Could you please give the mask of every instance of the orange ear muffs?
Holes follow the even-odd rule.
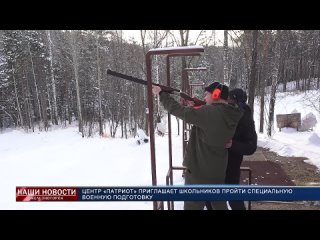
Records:
[[[212,98],[212,100],[216,101],[220,99],[221,90],[217,88],[215,89],[214,89],[211,96]]]

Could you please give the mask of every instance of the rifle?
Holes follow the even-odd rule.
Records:
[[[170,94],[178,95],[179,96],[186,100],[193,101],[195,104],[195,106],[199,106],[207,104],[206,103],[206,102],[194,97],[192,97],[183,92],[181,92],[181,90],[158,84],[154,83],[151,84],[154,85],[161,87],[161,90]],[[121,78],[134,82],[145,85],[147,85],[147,81],[127,75],[107,69],[107,74],[117,77]]]

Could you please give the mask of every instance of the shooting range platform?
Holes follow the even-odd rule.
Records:
[[[285,172],[282,168],[280,164],[266,159],[266,158],[262,151],[258,147],[258,149],[254,155],[244,157],[244,161],[242,163],[241,167],[250,167],[252,171],[252,185],[275,185],[290,186],[294,186],[295,184]],[[240,181],[241,184],[248,184],[248,177],[246,173],[242,173]]]

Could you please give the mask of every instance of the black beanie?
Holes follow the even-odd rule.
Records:
[[[234,88],[236,89],[231,90],[229,94],[229,97],[234,100],[238,102],[239,103],[246,103],[247,99],[247,95],[245,91],[239,88]]]
[[[228,98],[229,93],[229,89],[228,86],[225,85],[218,82],[215,82],[209,85],[210,86],[205,87],[205,91],[212,93],[214,89],[218,88],[219,89],[221,90],[220,98],[221,98],[225,100],[229,99]]]

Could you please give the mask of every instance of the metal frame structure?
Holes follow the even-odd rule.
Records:
[[[151,165],[152,183],[153,186],[157,186],[156,162],[155,151],[154,125],[153,110],[154,112],[153,106],[152,83],[152,57],[155,55],[166,55],[167,79],[167,86],[171,87],[170,86],[170,57],[196,56],[200,56],[204,52],[204,48],[201,46],[190,46],[186,47],[162,48],[152,49],[148,51],[145,57],[146,64],[147,86],[148,115],[150,142]],[[185,167],[181,167],[173,166],[172,161],[172,151],[171,120],[171,116],[172,115],[168,114],[168,129],[169,151],[169,169],[166,176],[166,185],[173,185],[173,170],[185,170]],[[164,210],[164,205],[163,201],[155,202],[154,200],[153,205],[153,210]],[[252,172],[250,168],[241,168],[241,171],[248,171],[249,175],[249,184],[251,184],[251,180]],[[182,71],[197,71],[206,70],[205,68],[201,68],[189,69],[187,68]],[[174,210],[174,206],[173,201],[168,201],[168,210]],[[249,209],[251,209],[251,203],[249,200]],[[192,95],[192,87],[189,91]],[[182,82],[187,80],[182,79]],[[198,86],[196,83],[194,86]]]
[[[205,84],[203,83],[198,83],[190,84],[188,80],[188,71],[201,71],[206,70],[208,69],[201,67],[203,68],[198,67],[200,68],[187,68],[183,69],[182,74],[182,91],[187,93],[188,95],[192,96],[192,86],[202,86]],[[175,166],[172,166],[172,161],[171,159],[171,164],[169,164],[169,169],[166,178],[166,184],[169,185],[173,185],[173,170],[180,170],[184,171],[186,168],[183,166],[179,167]],[[185,154],[186,145],[188,141],[186,132],[189,130],[185,121],[183,121],[182,134],[183,155],[183,159]],[[174,201],[168,201],[167,204],[168,206],[168,210],[174,210]],[[168,118],[170,118],[170,115],[168,115]]]
[[[153,186],[157,186],[156,164],[155,149],[154,129],[153,108],[152,82],[152,57],[155,55],[171,55],[176,54],[180,56],[191,56],[195,54],[199,55],[204,52],[204,48],[201,46],[190,46],[186,47],[182,47],[164,48],[152,49],[148,51],[145,57],[146,65],[147,85],[148,109],[149,114],[148,114],[150,142],[151,165],[152,183]],[[158,203],[153,201],[153,210],[164,209],[163,202]],[[172,164],[172,149],[169,148],[169,154],[171,154],[171,158],[169,155],[169,165]],[[170,125],[169,142],[169,147],[171,144],[171,127]],[[167,85],[170,84],[170,80],[167,78]],[[168,124],[172,124],[169,121]],[[171,175],[172,177],[172,172]]]
[[[169,168],[166,180],[166,184],[169,185],[173,185],[173,174],[172,170],[183,170],[186,168],[182,167],[173,167],[172,160],[172,148],[171,121],[171,114],[168,113],[168,130],[169,150]],[[188,53],[187,55],[185,54],[178,53],[174,53],[172,54],[168,54],[166,57],[166,62],[167,82],[167,86],[170,86],[171,82],[170,73],[170,58],[173,57],[193,56],[199,56],[202,54],[198,53]]]
[[[182,91],[187,93],[188,95],[192,96],[192,87],[190,83],[189,82],[188,72],[202,71],[206,71],[208,69],[204,67],[199,67],[197,68],[187,68],[183,69],[182,74]],[[183,120],[182,129],[182,143],[183,159],[185,156],[185,152],[188,140],[188,134],[191,130],[190,127],[191,126],[184,121]],[[203,86],[204,84],[205,83],[201,83],[197,84],[193,84],[193,86]]]
[[[248,180],[248,185],[251,185],[252,181],[252,171],[250,167],[240,167],[240,172],[248,172],[249,179]],[[251,210],[251,201],[248,201],[248,210]]]

